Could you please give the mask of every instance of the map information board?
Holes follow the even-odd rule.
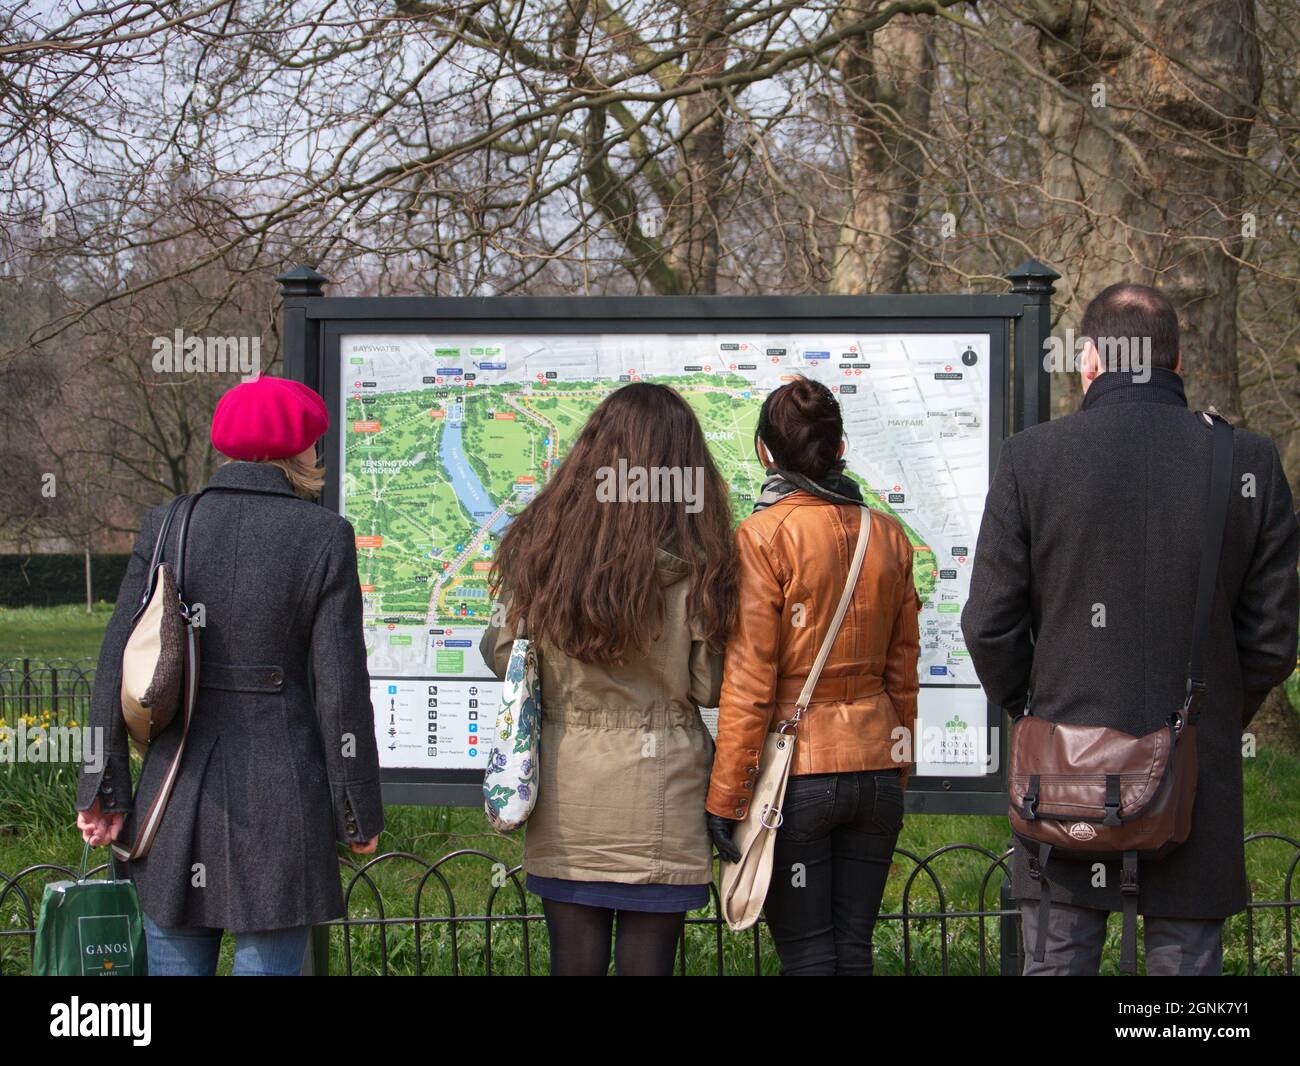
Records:
[[[366,641],[383,766],[474,769],[484,764],[499,687],[476,649],[490,612],[489,573],[498,538],[512,517],[544,487],[588,416],[610,391],[629,381],[652,381],[674,387],[698,414],[729,492],[736,522],[750,513],[764,474],[752,451],[755,425],[765,395],[799,374],[822,381],[836,393],[844,414],[848,473],[861,485],[866,503],[900,519],[914,548],[914,578],[921,601],[921,720],[930,741],[918,740],[918,774],[982,774],[986,708],[959,627],[989,474],[990,337],[980,333],[798,333],[782,334],[650,333],[346,335],[341,338],[340,509],[355,527],[365,612]]]

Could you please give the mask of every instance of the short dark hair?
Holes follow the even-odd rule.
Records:
[[[778,469],[817,479],[844,465],[839,459],[839,447],[844,434],[840,407],[833,393],[823,383],[802,376],[770,393],[761,407],[755,434],[755,444],[762,440]]]
[[[1145,285],[1121,282],[1109,286],[1093,297],[1086,307],[1081,324],[1082,334],[1091,339],[1102,356],[1104,369],[1115,369],[1105,364],[1107,353],[1114,350],[1109,344],[1121,339],[1149,338],[1151,365],[1172,370],[1177,365],[1179,352],[1179,330],[1177,314],[1169,299],[1154,288]]]

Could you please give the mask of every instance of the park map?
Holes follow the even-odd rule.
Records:
[[[490,725],[496,689],[476,647],[490,612],[489,573],[497,541],[510,519],[544,487],[591,412],[610,391],[629,381],[651,381],[676,388],[700,418],[738,523],[751,511],[764,475],[752,448],[759,408],[768,392],[800,374],[822,381],[836,392],[845,417],[847,471],[862,487],[865,502],[900,520],[914,548],[914,579],[922,605],[921,683],[966,691],[976,683],[958,626],[989,475],[989,337],[982,334],[505,334],[354,335],[341,338],[343,512],[354,526],[364,605],[366,642],[381,744],[388,764],[474,767]]]

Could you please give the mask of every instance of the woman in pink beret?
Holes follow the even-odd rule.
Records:
[[[325,479],[315,448],[330,424],[324,400],[295,381],[267,377],[235,386],[220,399],[212,419],[211,445],[228,459],[194,499],[189,521],[165,521],[173,505],[184,516],[186,498],[146,513],[100,653],[89,721],[104,745],[83,766],[77,800],[78,824],[87,842],[130,853],[153,823],[158,827],[147,855],[125,860],[126,874],[136,883],[144,918],[151,975],[202,975],[215,973],[223,931],[235,936],[234,974],[299,974],[311,926],[344,916],[335,841],[362,855],[374,852],[383,818],[353,529],[344,518],[313,503]],[[121,693],[123,652],[146,592],[152,554],[163,529],[163,559],[182,574],[177,583],[202,638],[197,697],[187,731],[181,713],[150,742],[134,795]],[[166,806],[157,803],[173,762],[179,766]],[[178,559],[181,526],[186,529],[184,556]]]

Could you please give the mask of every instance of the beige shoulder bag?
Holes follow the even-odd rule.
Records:
[[[739,863],[722,863],[721,904],[724,918],[733,932],[747,929],[756,922],[763,907],[771,877],[776,833],[782,822],[781,809],[791,766],[798,724],[808,705],[842,624],[858,581],[870,538],[871,512],[863,505],[859,532],[848,577],[832,622],[796,703],[794,714],[766,736],[759,774],[747,815],[735,828],[734,841],[740,853]]]
[[[130,847],[115,843],[110,847],[117,858],[124,862],[147,858],[179,774],[198,689],[199,659],[199,632],[192,622],[184,591],[184,566],[189,522],[200,493],[178,497],[169,508],[162,521],[147,575],[146,584],[122,657],[120,700],[125,726],[136,750],[144,754],[151,742],[183,711],[182,731],[177,746],[148,811],[136,811],[136,839]],[[165,546],[178,513],[180,518],[174,563],[164,562]]]

